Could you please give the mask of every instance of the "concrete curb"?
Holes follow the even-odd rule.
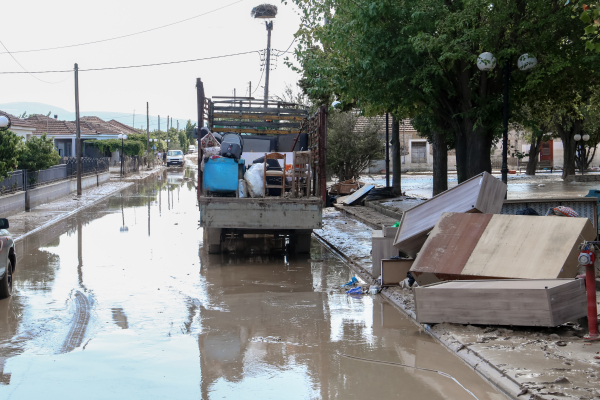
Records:
[[[470,349],[464,344],[458,341],[452,342],[443,338],[437,333],[432,331],[428,325],[424,325],[417,322],[415,313],[404,308],[403,304],[397,303],[387,292],[383,291],[379,293],[388,301],[412,320],[416,324],[449,350],[485,379],[512,400],[521,400],[528,397],[517,397],[521,391],[521,387],[519,383],[499,369],[475,351]],[[376,282],[371,276],[369,272],[345,255],[334,245],[318,234],[313,231],[313,235],[323,244],[329,248],[337,255],[347,262],[350,266],[359,276],[364,281],[372,284]]]
[[[72,211],[66,214],[61,215],[32,230],[18,237],[13,241],[16,243],[33,234],[48,228],[53,225],[62,220],[70,217],[76,213],[93,205],[105,199],[110,196],[123,190],[133,185],[133,182],[128,182],[123,186],[108,193],[98,198],[91,202],[79,207]]]

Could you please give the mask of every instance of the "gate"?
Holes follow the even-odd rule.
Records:
[[[411,163],[426,163],[427,161],[426,148],[426,142],[411,142]]]

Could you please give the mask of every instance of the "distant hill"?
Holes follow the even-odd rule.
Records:
[[[4,111],[13,115],[19,116],[25,112],[29,115],[32,114],[41,114],[46,115],[51,112],[50,117],[57,115],[59,120],[75,121],[75,112],[68,111],[62,108],[46,104],[34,102],[12,102],[10,103],[4,103],[0,104],[0,110]],[[80,111],[80,116],[96,116],[107,121],[114,119],[120,122],[131,126],[133,121],[133,115],[131,113],[96,111]],[[135,114],[135,124],[137,128],[146,127],[146,114]],[[156,117],[151,115],[151,129],[156,129]],[[188,119],[178,119],[181,128],[185,127]],[[163,125],[167,118],[160,123],[163,130],[167,127]],[[173,125],[177,125],[177,119],[173,117]],[[192,119],[192,123],[197,122]]]

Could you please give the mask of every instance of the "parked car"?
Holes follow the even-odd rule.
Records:
[[[184,156],[182,151],[180,150],[169,150],[167,153],[167,166],[174,165],[176,165],[183,166],[184,162]]]
[[[189,145],[188,148],[188,153],[195,153],[197,151],[195,146],[193,145]]]
[[[13,279],[16,268],[16,255],[14,247],[14,241],[11,234],[7,229],[9,228],[9,224],[8,220],[4,218],[0,218],[0,271],[1,275],[0,280],[0,299],[8,298],[12,295],[13,287]]]

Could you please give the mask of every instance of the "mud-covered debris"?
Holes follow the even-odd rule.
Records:
[[[571,382],[565,377],[559,377],[561,378],[557,378],[554,382],[556,384],[570,384]]]
[[[563,341],[557,341],[555,344],[558,346],[563,347],[567,345],[567,343]]]

